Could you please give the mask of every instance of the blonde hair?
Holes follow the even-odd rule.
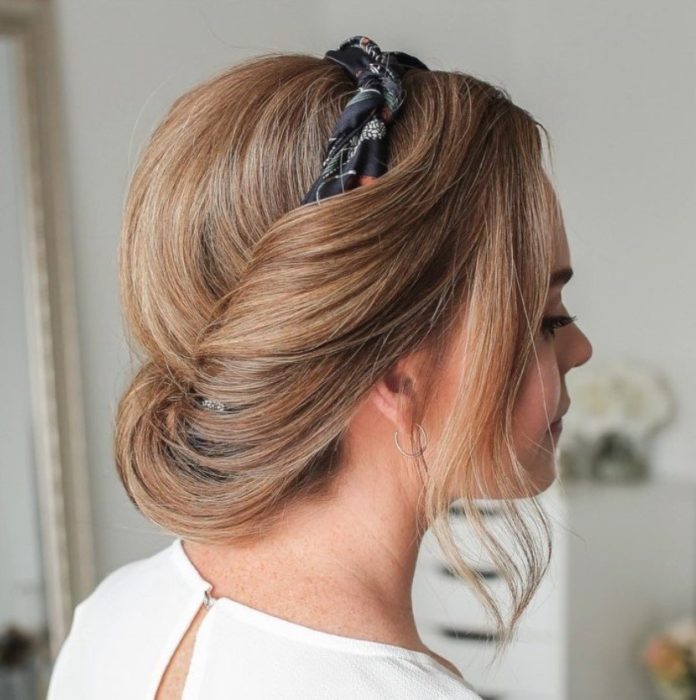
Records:
[[[466,371],[440,439],[413,462],[423,476],[423,528],[432,528],[453,572],[467,580],[494,621],[497,638],[496,659],[512,638],[518,621],[546,571],[552,548],[547,516],[532,496],[535,526],[541,524],[542,536],[521,517],[519,494],[530,486],[512,446],[512,409],[525,367],[534,353],[534,329],[540,325],[548,289],[551,260],[549,191],[539,124],[501,89],[462,72],[410,70],[402,78],[407,100],[390,128],[388,172],[375,182],[314,204],[298,205],[320,170],[327,139],[356,86],[339,65],[310,55],[273,53],[248,59],[207,80],[177,99],[141,154],[126,200],[119,257],[121,298],[126,323],[141,364],[120,401],[115,422],[115,455],[119,476],[132,502],[148,519],[183,538],[206,543],[231,543],[261,536],[278,524],[287,505],[327,495],[342,458],[344,431],[361,398],[400,357],[421,349],[429,359],[410,438],[418,445],[415,424],[422,420],[437,385],[437,370],[464,322]],[[481,574],[462,555],[447,513],[457,498],[512,596],[509,621]],[[523,569],[485,521],[470,495],[496,484],[505,521],[522,554]],[[195,396],[220,400],[234,409],[224,414],[202,408]],[[512,460],[513,469],[496,467]]]

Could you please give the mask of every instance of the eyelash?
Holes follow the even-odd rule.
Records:
[[[542,325],[542,332],[549,337],[553,337],[555,334],[555,330],[576,321],[577,316],[558,315],[559,316],[549,316],[544,319]]]

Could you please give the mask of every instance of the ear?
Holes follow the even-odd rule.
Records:
[[[408,358],[404,358],[399,361],[374,383],[370,395],[370,399],[375,407],[398,429],[403,429],[408,425],[415,398],[415,375],[412,361]]]

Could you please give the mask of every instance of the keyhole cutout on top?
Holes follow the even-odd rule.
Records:
[[[154,700],[181,700],[190,667],[194,647],[198,630],[202,622],[216,599],[211,597],[206,590],[203,602],[170,658],[166,668],[162,675]]]
[[[217,599],[206,590],[204,594],[204,600],[169,660],[160,680],[155,696],[153,700],[181,700],[189,671],[197,634],[199,627]],[[463,679],[461,672],[453,663],[429,649],[425,652],[456,675]]]

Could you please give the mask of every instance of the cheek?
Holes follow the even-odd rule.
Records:
[[[515,406],[513,423],[516,436],[523,445],[525,440],[537,442],[543,439],[548,430],[547,419],[549,423],[554,420],[560,400],[560,377],[558,365],[552,344],[541,341],[537,346],[537,353],[538,363],[533,357],[526,369]]]

